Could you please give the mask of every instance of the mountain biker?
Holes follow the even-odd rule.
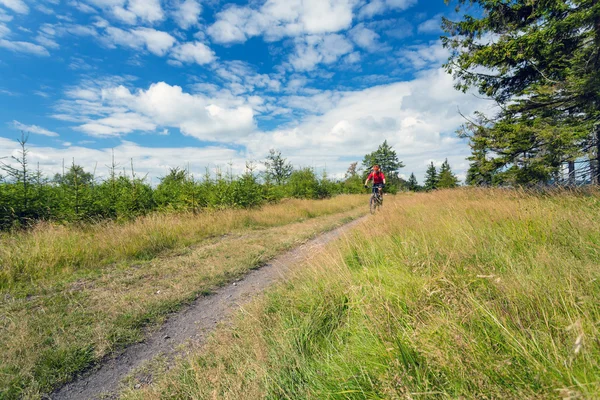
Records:
[[[381,195],[383,187],[385,186],[386,180],[384,173],[381,171],[380,166],[375,164],[372,171],[367,178],[365,182],[365,188],[368,188],[368,182],[373,179],[373,194],[377,190],[379,195]]]

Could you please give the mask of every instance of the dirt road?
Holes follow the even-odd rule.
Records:
[[[340,236],[366,217],[363,217],[317,237],[294,249],[274,258],[266,265],[249,273],[242,279],[217,290],[211,295],[200,297],[182,310],[170,316],[159,329],[148,335],[145,341],[128,347],[124,352],[105,361],[95,369],[90,371],[56,391],[49,397],[54,400],[112,398],[117,398],[121,380],[134,370],[157,356],[173,357],[180,350],[181,345],[192,342],[196,346],[201,345],[216,326],[218,322],[222,321],[268,287],[285,276],[286,272],[307,259],[326,244]]]

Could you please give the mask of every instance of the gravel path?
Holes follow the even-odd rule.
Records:
[[[115,357],[108,359],[97,368],[90,371],[51,394],[49,398],[55,400],[75,399],[79,400],[117,398],[121,380],[134,370],[158,355],[165,355],[171,357],[176,354],[180,345],[191,342],[200,346],[220,322],[269,286],[282,278],[287,270],[305,260],[329,242],[335,239],[365,218],[365,216],[317,237],[296,248],[277,257],[264,266],[249,273],[242,279],[219,289],[213,294],[199,298],[184,309],[170,316],[162,326],[147,337],[145,341],[128,347],[125,351]]]

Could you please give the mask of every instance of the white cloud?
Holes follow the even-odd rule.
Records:
[[[0,39],[0,48],[4,48],[14,52],[33,55],[42,56],[48,56],[50,55],[47,49],[39,45],[34,44],[29,42],[15,41],[11,41],[4,39]]]
[[[29,12],[29,8],[25,2],[21,0],[0,0],[0,5],[1,5],[17,13],[24,14],[28,14]]]
[[[252,93],[258,89],[269,92],[278,92],[281,87],[281,82],[277,77],[266,74],[258,74],[251,65],[240,61],[225,61],[220,63],[215,70],[216,76],[222,81],[223,85],[229,89],[232,94],[239,95],[246,93]]]
[[[366,50],[370,52],[376,51],[379,47],[378,40],[380,36],[374,31],[364,26],[364,23],[360,23],[350,30],[349,34],[352,39],[357,45]]]
[[[162,82],[153,84],[146,90],[131,91],[125,87],[106,82],[101,88],[87,83],[77,88],[73,88],[66,93],[70,99],[61,101],[57,106],[57,113],[54,118],[79,123],[77,129],[93,136],[120,136],[137,130],[144,131],[162,131],[166,128],[178,128],[183,134],[204,140],[224,142],[236,140],[255,129],[253,108],[246,100],[222,93],[212,97],[201,94],[192,94],[184,92],[182,88]]]
[[[418,32],[421,33],[430,33],[430,34],[442,32],[441,25],[441,20],[442,14],[437,14],[437,15],[425,21],[418,26]]]
[[[35,8],[39,11],[47,15],[51,15],[55,12],[52,9],[46,6],[42,5],[39,5]]]
[[[90,36],[95,37],[99,35],[94,28],[87,26],[68,23],[60,23],[54,24],[44,23],[40,28],[35,40],[46,48],[56,49],[60,47],[56,39],[70,35],[79,36]]]
[[[172,13],[173,18],[179,27],[186,30],[198,23],[198,19],[201,13],[202,9],[201,4],[196,0],[185,0],[180,2],[176,5],[176,9]]]
[[[120,20],[120,21],[130,25],[135,25],[137,21],[137,15],[131,11],[124,8],[120,6],[116,6],[111,9],[113,16]]]
[[[10,15],[6,14],[6,12],[2,9],[0,7],[0,22],[8,22],[12,21],[13,17]]]
[[[407,9],[417,3],[417,0],[371,0],[365,5],[360,9],[358,14],[359,18],[370,18],[376,15],[382,14],[389,10],[403,10]]]
[[[70,1],[68,4],[73,7],[84,13],[90,14],[97,13],[96,9],[86,4],[79,1]]]
[[[106,29],[106,35],[102,39],[110,46],[120,45],[134,49],[140,49],[145,48],[152,53],[158,56],[164,56],[167,52],[176,43],[176,39],[166,32],[160,31],[150,28],[139,28],[126,31],[122,29],[109,26]]]
[[[309,71],[315,68],[319,64],[331,64],[335,62],[342,56],[352,52],[353,48],[352,44],[343,36],[338,34],[330,34],[322,36],[312,35],[296,39],[295,52],[290,58],[290,63],[296,71]]]
[[[149,22],[156,22],[161,20],[165,17],[159,0],[128,0],[128,9],[139,17],[141,20]]]
[[[90,135],[96,137],[119,137],[125,134],[137,131],[142,131],[147,132],[156,130],[157,126],[151,122],[149,118],[133,113],[126,112],[124,113],[115,113],[108,117],[99,119],[94,122],[87,123],[77,127],[77,129]]]
[[[201,65],[210,63],[216,59],[214,51],[204,44],[199,42],[188,42],[174,47],[171,52],[170,56],[179,63],[195,63]]]
[[[11,30],[5,25],[1,23],[0,24],[0,38],[7,36],[11,33]]]
[[[138,22],[153,23],[164,20],[164,12],[162,8],[160,0],[87,0],[87,2],[104,10],[109,14],[123,22],[133,25]],[[81,8],[76,2],[74,6]],[[90,12],[91,10],[86,11]]]
[[[251,37],[264,35],[266,40],[271,41],[290,36],[297,36],[305,34],[315,35],[340,31],[347,28],[351,25],[353,17],[353,10],[359,0],[268,0],[257,9],[246,7],[232,6],[217,14],[215,23],[206,30],[215,42],[222,43],[243,42]]]
[[[378,86],[363,90],[337,93],[318,99],[313,96],[306,99],[306,103],[324,104],[324,112],[304,118],[300,123],[292,127],[253,134],[242,142],[248,146],[250,157],[259,158],[265,154],[265,143],[280,150],[296,164],[306,165],[308,159],[318,166],[327,165],[330,172],[343,172],[349,162],[339,160],[354,156],[358,161],[368,152],[375,150],[377,146],[387,139],[407,166],[404,172],[414,172],[421,177],[426,167],[423,161],[432,158],[442,160],[448,157],[455,168],[462,164],[469,151],[465,143],[455,137],[454,130],[464,122],[457,110],[458,106],[467,116],[475,110],[488,108],[490,103],[454,90],[452,78],[440,68],[424,73],[415,80]],[[301,98],[295,100],[296,107]]]
[[[60,47],[58,43],[56,41],[49,37],[44,35],[38,35],[35,39],[39,44],[47,48],[56,49]]]
[[[401,50],[397,53],[402,63],[409,64],[414,68],[419,69],[430,68],[439,65],[448,60],[451,51],[443,47],[442,43],[439,40],[431,42],[427,45],[422,45],[408,46]]]
[[[55,137],[59,136],[58,133],[51,131],[36,125],[27,125],[13,119],[12,125],[17,129],[26,133],[31,133],[38,134],[46,136]]]

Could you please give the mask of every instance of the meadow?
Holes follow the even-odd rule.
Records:
[[[597,190],[536,193],[516,190],[464,189],[401,195],[387,201],[382,212],[365,220],[351,233],[328,246],[289,279],[243,309],[231,324],[222,325],[205,346],[180,359],[174,367],[155,373],[152,385],[132,379],[122,395],[125,399],[364,399],[474,398],[482,399],[599,398],[600,392],[600,194]]]
[[[348,196],[324,200],[285,199],[276,204],[253,209],[205,210],[199,213],[155,213],[127,222],[104,221],[94,224],[64,224],[39,223],[29,230],[0,233],[0,387],[0,398],[40,398],[108,355],[144,338],[144,332],[163,321],[166,315],[199,296],[208,294],[217,287],[237,279],[276,255],[320,233],[334,228],[367,213],[366,196]]]

